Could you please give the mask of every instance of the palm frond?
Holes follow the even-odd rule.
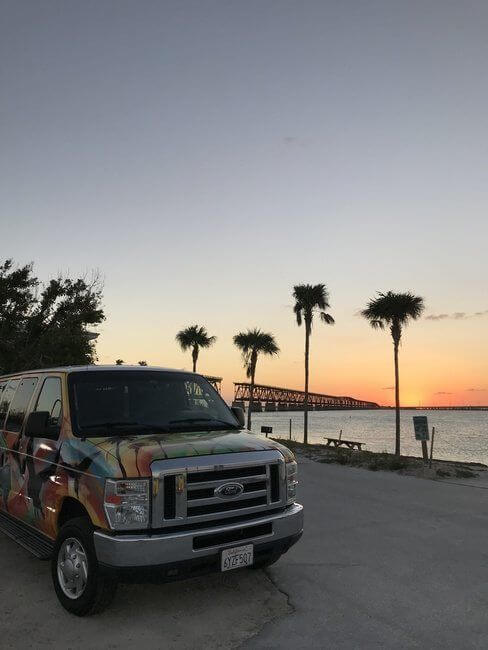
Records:
[[[217,338],[214,336],[209,336],[205,328],[197,325],[193,325],[180,330],[176,335],[176,340],[183,351],[185,351],[196,346],[203,348],[208,348],[216,342]]]
[[[264,332],[257,328],[237,333],[233,338],[234,345],[240,350],[245,368],[248,376],[250,377],[253,355],[265,354],[271,356],[279,354],[279,348],[273,334]]]
[[[295,301],[294,311],[299,327],[304,321],[309,331],[312,327],[314,312],[319,311],[321,320],[327,324],[334,324],[334,320],[332,316],[326,313],[326,310],[330,308],[329,299],[329,293],[325,284],[321,283],[316,285],[305,284],[295,285],[293,289],[293,297]]]
[[[370,323],[374,330],[375,329],[384,329],[385,327],[385,325],[383,321],[381,320],[374,320],[374,319],[370,321]]]
[[[300,326],[302,325],[302,305],[298,302],[294,305],[293,309],[296,317],[297,325]]]
[[[385,326],[395,323],[400,326],[407,325],[410,320],[417,320],[422,314],[425,308],[424,299],[415,295],[411,292],[397,293],[389,291],[385,293],[379,292],[377,296],[368,301],[366,308],[361,311],[361,315],[370,322],[370,325],[374,328],[384,329]]]
[[[335,321],[333,317],[329,314],[325,312],[321,311],[320,313],[320,317],[323,323],[331,325],[335,324]]]

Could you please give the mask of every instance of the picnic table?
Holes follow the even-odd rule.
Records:
[[[337,438],[323,437],[326,441],[325,447],[332,447],[336,448],[341,447],[345,447],[352,450],[355,449],[361,451],[362,445],[366,443],[355,441],[345,440],[341,438]]]

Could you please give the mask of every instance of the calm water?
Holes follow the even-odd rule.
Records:
[[[401,410],[402,452],[407,455],[421,455],[420,442],[414,440],[412,415],[427,415],[430,426],[436,428],[434,456],[440,459],[479,462],[488,464],[488,411],[421,411]],[[341,428],[343,431],[342,438],[365,442],[364,450],[394,452],[395,414],[393,410],[371,411],[326,411],[309,413],[309,442],[324,443],[323,436],[338,437]],[[289,420],[292,419],[292,439],[303,441],[303,412],[278,413],[257,413],[252,416],[252,432],[259,432],[262,425],[273,427],[273,437],[289,437]]]

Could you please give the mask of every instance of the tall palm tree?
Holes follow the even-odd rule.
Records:
[[[417,320],[422,314],[425,308],[424,299],[410,292],[398,293],[390,291],[386,293],[380,293],[369,301],[365,309],[361,311],[361,315],[368,320],[371,326],[376,329],[384,329],[388,326],[393,340],[394,350],[395,384],[396,433],[395,444],[395,454],[400,456],[400,404],[399,381],[399,362],[398,355],[403,329],[410,320]]]
[[[124,364],[124,360],[120,359],[117,359],[115,363],[117,365],[122,365]]]
[[[304,406],[304,443],[308,444],[308,405],[309,383],[309,366],[310,338],[314,314],[318,312],[319,316],[323,323],[330,325],[335,323],[334,318],[324,310],[330,309],[329,298],[329,294],[325,284],[309,285],[311,284],[302,284],[300,285],[295,285],[293,291],[293,297],[295,300],[294,311],[298,327],[305,323],[305,385],[304,389],[305,393]]]
[[[197,325],[193,325],[179,331],[176,336],[176,340],[183,351],[192,350],[193,372],[196,372],[197,362],[199,354],[200,348],[207,348],[214,344],[217,339],[215,336],[209,336],[205,327],[201,327]]]
[[[147,362],[148,361],[142,360],[138,362],[138,365],[141,366],[148,366]]]
[[[250,380],[250,390],[247,420],[247,428],[251,430],[251,417],[253,401],[256,367],[259,354],[264,354],[272,356],[279,354],[279,348],[272,333],[263,332],[258,328],[253,329],[249,329],[245,332],[240,332],[233,337],[234,345],[241,351],[247,376]]]

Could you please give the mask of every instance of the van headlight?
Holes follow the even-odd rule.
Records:
[[[149,526],[150,493],[149,488],[149,479],[119,480],[107,479],[105,485],[104,507],[107,518],[111,528],[115,530],[121,530],[145,528]]]
[[[287,500],[287,504],[291,504],[295,502],[296,496],[296,487],[298,483],[297,476],[297,462],[294,460],[290,460],[286,462],[286,472]]]

